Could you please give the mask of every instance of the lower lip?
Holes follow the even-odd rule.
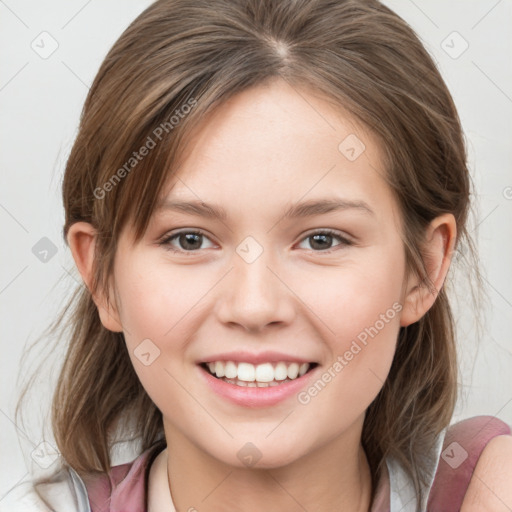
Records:
[[[292,381],[286,382],[277,386],[267,387],[244,387],[228,383],[211,375],[208,371],[201,366],[197,366],[206,382],[214,392],[223,397],[238,405],[251,408],[269,407],[275,405],[288,398],[299,393],[306,385],[319,366],[318,366]]]

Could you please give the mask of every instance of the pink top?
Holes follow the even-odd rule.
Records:
[[[428,489],[428,510],[451,512],[459,511],[472,474],[481,453],[488,442],[497,435],[511,434],[510,426],[498,418],[491,416],[475,416],[461,421],[449,427],[446,431],[441,451],[436,454],[436,470],[432,486]],[[113,467],[109,475],[89,476],[83,478],[92,512],[147,512],[147,494],[149,470],[154,459],[166,447],[162,440],[145,451],[132,462]],[[374,502],[370,512],[399,512],[399,500],[394,507],[393,494],[400,494],[400,489],[393,489],[394,478],[390,478],[389,464],[377,485]],[[391,466],[391,476],[393,476],[395,466]]]

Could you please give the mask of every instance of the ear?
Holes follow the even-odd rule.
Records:
[[[76,222],[70,226],[67,236],[67,241],[71,251],[73,258],[85,284],[92,294],[91,288],[93,276],[93,267],[95,252],[96,237],[97,233],[95,229],[91,224],[84,222]],[[107,329],[114,332],[122,332],[123,330],[115,301],[115,299],[111,298],[112,304],[108,304],[102,289],[96,294],[91,295],[97,307],[102,325]],[[112,298],[114,294],[109,294]]]
[[[423,256],[428,275],[435,289],[431,289],[426,280],[420,280],[417,276],[411,277],[407,284],[405,297],[403,301],[404,306],[402,311],[400,325],[404,327],[417,321],[424,316],[434,303],[443,285],[450,266],[456,238],[456,222],[453,214],[447,213],[435,218],[429,225],[426,230]]]

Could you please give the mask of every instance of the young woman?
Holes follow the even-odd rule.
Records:
[[[84,282],[74,298],[69,346],[54,398],[53,429],[61,458],[59,470],[22,499],[47,503],[51,510],[196,511],[438,511],[511,510],[512,493],[506,484],[512,471],[512,439],[509,425],[496,418],[481,415],[450,426],[457,395],[457,370],[453,320],[445,286],[454,251],[463,240],[472,247],[466,226],[471,188],[461,127],[453,101],[435,65],[408,24],[378,1],[276,0],[157,1],[141,14],[117,41],[103,63],[89,93],[64,177],[65,237]],[[126,431],[140,440],[140,454],[133,462],[111,467],[111,451],[117,438]]]

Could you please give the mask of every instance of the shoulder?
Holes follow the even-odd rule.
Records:
[[[102,473],[79,474],[61,458],[56,461],[48,468],[32,468],[28,475],[0,498],[0,512],[89,512],[104,511],[106,502],[113,506],[109,510],[122,510],[126,512],[137,510],[144,510],[143,504],[145,496],[148,470],[153,459],[166,446],[162,441],[158,441],[130,462],[113,466],[108,474]]]
[[[512,479],[512,435],[497,435],[486,445],[479,458],[462,504],[461,512],[474,512],[482,510],[509,512],[512,508],[512,487],[510,483]]]
[[[86,491],[70,468],[60,464],[51,471],[38,472],[14,486],[0,501],[0,512],[89,512],[89,508],[86,504]]]
[[[428,500],[429,510],[438,510],[455,511],[472,512],[483,509],[475,504],[475,500],[489,500],[491,496],[496,496],[485,485],[490,486],[489,480],[494,480],[494,491],[500,493],[500,488],[509,480],[512,473],[510,466],[512,458],[511,453],[511,429],[508,424],[496,417],[488,415],[483,415],[465,419],[449,426],[446,430],[442,445],[439,449],[434,481],[430,490]],[[504,479],[503,483],[492,475],[500,471]],[[490,506],[484,506],[484,510],[501,510]],[[484,487],[489,495],[485,498]],[[502,510],[511,510],[509,507]],[[465,508],[461,509],[463,502]]]

